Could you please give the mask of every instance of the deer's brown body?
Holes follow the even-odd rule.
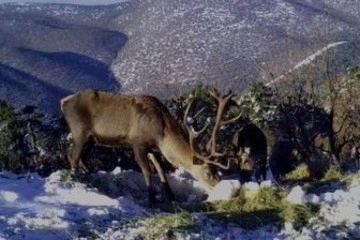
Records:
[[[182,167],[187,171],[196,179],[202,182],[207,189],[211,189],[219,181],[216,174],[212,170],[209,164],[202,161],[197,161],[196,154],[187,140],[186,134],[178,123],[163,104],[156,98],[151,96],[135,95],[123,95],[105,92],[91,90],[87,90],[61,99],[61,109],[69,127],[73,137],[73,146],[68,155],[68,158],[72,169],[84,168],[85,167],[80,158],[86,144],[92,136],[98,144],[106,146],[131,147],[134,152],[135,160],[141,169],[145,179],[149,192],[149,201],[155,200],[151,184],[151,180],[150,176],[151,172],[148,155],[155,149],[160,151],[167,160],[176,167]],[[162,170],[156,162],[156,159],[150,158],[153,162],[164,186],[169,198],[172,198],[172,194]]]

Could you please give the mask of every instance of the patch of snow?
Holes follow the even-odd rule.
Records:
[[[209,194],[207,201],[230,200],[233,196],[234,198],[240,189],[241,185],[241,184],[239,180],[222,180],[217,184]]]
[[[348,43],[347,41],[341,41],[339,42],[331,43],[317,51],[313,54],[307,57],[303,60],[299,62],[290,70],[287,73],[280,76],[267,83],[266,82],[266,86],[269,86],[274,84],[278,82],[285,77],[285,75],[292,73],[293,71],[298,69],[306,65],[310,64],[318,57],[322,55],[328,51],[329,50],[338,46]]]
[[[292,189],[288,195],[286,199],[291,203],[296,204],[303,204],[304,202],[305,196],[305,192],[303,190],[300,186],[296,186],[292,188]]]
[[[320,197],[315,194],[307,194],[304,196],[304,200],[309,203],[315,204],[319,204],[320,202]]]
[[[10,191],[0,191],[0,199],[1,199],[7,202],[11,202],[10,203],[15,201],[18,197],[19,196],[15,193]]]

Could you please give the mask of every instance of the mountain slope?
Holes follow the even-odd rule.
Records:
[[[93,13],[84,11],[82,18],[84,23],[59,13],[69,11],[73,9],[74,13],[79,14],[75,6],[70,7],[55,5],[53,9],[48,5],[44,5],[53,10],[47,9],[41,5],[25,5],[4,5],[0,10],[0,57],[0,79],[1,83],[0,96],[17,108],[30,104],[38,106],[50,115],[59,113],[58,103],[60,98],[72,92],[87,88],[98,88],[111,90],[119,89],[118,83],[109,68],[112,61],[128,39],[124,34],[99,26],[93,26],[86,24],[85,17]],[[39,6],[33,10],[27,6]],[[90,21],[94,21],[98,18],[92,17]]]
[[[119,4],[107,6],[83,6],[60,4],[0,4],[0,98],[8,101],[17,108],[32,103],[51,115],[59,113],[58,100],[66,94],[86,88],[97,88],[124,92],[153,94],[161,98],[168,98],[186,91],[198,82],[214,85],[223,90],[241,91],[250,83],[258,80],[271,81],[263,76],[270,72],[276,78],[293,68],[299,62],[330,44],[343,41],[347,43],[331,50],[331,66],[341,71],[360,62],[359,36],[360,14],[360,3],[349,0],[332,1],[322,0],[279,0],[269,1],[255,0],[251,1],[199,0],[190,1],[184,0],[133,0]]]
[[[179,86],[187,86],[202,82],[215,85],[222,89],[242,90],[248,83],[258,79],[266,64],[274,64],[273,74],[278,75],[292,67],[288,62],[288,56],[292,55],[292,61],[299,61],[321,48],[332,42],[347,41],[354,47],[351,51],[359,53],[359,49],[351,42],[358,41],[359,31],[359,4],[352,1],[292,1],[283,0],[269,1],[256,0],[252,1],[219,1],[211,0],[205,1],[199,0],[191,1],[181,0],[159,1],[152,0],[148,1],[131,1],[132,6],[117,19],[123,32],[131,39],[118,56],[113,65],[113,71],[122,84],[124,90],[132,92],[148,92],[152,94],[170,96],[180,91]],[[359,62],[359,57],[355,59],[349,59],[350,63]]]

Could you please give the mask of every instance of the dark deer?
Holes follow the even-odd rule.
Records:
[[[266,180],[267,162],[267,145],[268,147],[267,139],[265,135],[261,129],[254,124],[250,123],[251,124],[247,124],[242,128],[236,132],[233,138],[233,144],[236,148],[238,153],[239,163],[240,177],[242,181],[249,181],[253,173],[256,180],[260,184],[262,175],[263,180]]]
[[[153,162],[161,180],[164,191],[168,199],[172,200],[174,197],[163,171],[156,159],[150,154],[156,151],[160,151],[163,156],[173,165],[177,167],[181,167],[202,183],[208,191],[220,181],[212,164],[220,165],[211,161],[217,153],[213,152],[207,156],[203,156],[198,152],[190,131],[190,138],[164,105],[156,98],[152,96],[138,95],[123,95],[105,92],[91,90],[87,90],[61,99],[61,109],[72,134],[73,138],[73,145],[68,154],[68,159],[72,170],[87,170],[81,159],[81,156],[88,141],[92,138],[100,145],[111,147],[129,147],[133,150],[135,160],[139,166],[143,174],[148,191],[148,200],[154,203],[155,197],[150,177],[151,171],[149,161]],[[191,141],[188,143],[188,136]]]

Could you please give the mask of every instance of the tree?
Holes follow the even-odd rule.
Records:
[[[282,131],[298,148],[303,157],[307,163],[312,163],[324,158],[328,159],[329,164],[335,164],[342,165],[348,157],[350,146],[359,141],[360,133],[359,135],[360,105],[357,95],[360,89],[359,72],[359,67],[351,68],[346,75],[333,75],[327,68],[325,63],[322,70],[315,70],[313,65],[300,74],[296,73],[290,74],[283,78],[280,84],[273,86],[275,98],[274,103],[279,106],[279,112],[278,131]]]
[[[7,105],[4,101],[0,100],[0,169],[3,170],[21,171],[20,156],[20,150],[18,146],[19,138],[22,129],[19,128],[19,124],[16,119],[13,108]]]

